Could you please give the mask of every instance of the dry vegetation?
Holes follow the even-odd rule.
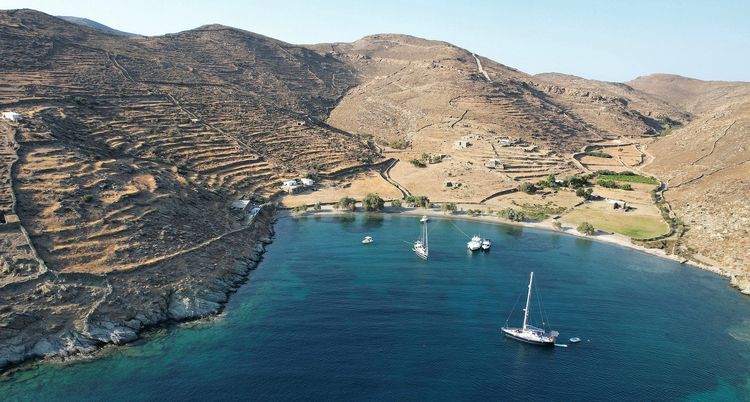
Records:
[[[373,192],[388,200],[414,194],[488,213],[512,207],[544,220],[553,215],[570,224],[589,221],[598,229],[640,238],[665,237],[684,255],[701,260],[703,254],[741,272],[748,264],[748,151],[742,135],[748,131],[749,91],[746,84],[710,83],[666,76],[645,77],[627,85],[593,81],[556,74],[531,76],[446,43],[399,35],[373,35],[349,44],[292,45],[238,29],[215,25],[158,37],[127,37],[108,34],[29,10],[0,11],[0,108],[24,114],[19,123],[0,122],[0,211],[5,222],[0,225],[0,366],[45,354],[89,350],[102,342],[131,341],[142,328],[169,319],[182,319],[215,312],[257,258],[272,232],[270,214],[265,213],[251,226],[228,211],[231,201],[255,194],[275,198],[290,207],[336,201],[345,195],[360,199]],[[685,219],[688,231],[672,234],[651,197],[652,185],[632,183],[633,191],[593,187],[593,194],[629,203],[631,211],[614,210],[606,200],[582,204],[574,189],[549,186],[532,195],[515,191],[522,183],[587,174],[600,169],[654,174],[667,183],[666,200],[675,208],[670,220]],[[317,178],[316,190],[278,198],[278,182],[307,175]],[[250,249],[252,261],[241,259]]]

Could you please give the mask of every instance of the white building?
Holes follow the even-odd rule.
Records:
[[[237,200],[233,202],[232,201],[231,208],[234,209],[239,209],[244,211],[248,206],[248,205],[252,202],[248,200]]]
[[[21,114],[12,111],[8,111],[6,112],[2,112],[2,117],[6,120],[13,121],[17,121],[21,119]]]
[[[301,178],[300,180],[304,186],[312,186],[314,185],[314,181],[312,179],[306,178]]]
[[[485,167],[493,169],[499,168],[503,168],[503,165],[499,159],[490,159],[485,162]]]
[[[298,184],[296,180],[290,180],[282,183],[282,187],[293,187],[298,186]]]
[[[465,140],[458,140],[454,142],[454,149],[464,149],[470,146],[471,144],[469,141]]]

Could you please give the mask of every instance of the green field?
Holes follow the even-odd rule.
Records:
[[[563,215],[562,220],[576,226],[585,221],[590,223],[598,230],[617,233],[633,238],[638,239],[650,238],[664,234],[669,231],[668,225],[664,222],[660,216],[645,215],[601,210],[589,208],[582,208]]]
[[[623,182],[641,183],[657,185],[659,183],[656,179],[649,177],[638,175],[601,175],[597,178],[608,180],[611,180]]]

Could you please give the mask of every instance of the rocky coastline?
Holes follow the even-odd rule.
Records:
[[[276,218],[276,212],[270,207],[264,209],[250,225],[210,245],[153,266],[125,272],[116,272],[100,275],[54,273],[48,272],[36,279],[35,283],[3,290],[1,303],[7,318],[0,322],[0,373],[10,373],[32,362],[44,359],[70,359],[88,355],[108,345],[120,345],[138,340],[144,332],[155,327],[204,318],[221,312],[230,295],[240,287],[262,259],[267,245],[271,243],[274,235],[273,224]],[[54,306],[40,305],[46,296],[81,305],[89,310],[55,311]],[[83,286],[94,288],[99,299],[90,305],[79,299],[87,299]],[[27,293],[31,285],[42,292],[31,290],[37,297],[12,297]],[[237,258],[238,250],[249,250],[243,255]],[[23,311],[12,315],[11,310]]]

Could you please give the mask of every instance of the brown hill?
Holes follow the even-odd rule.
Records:
[[[365,143],[347,133],[330,127],[322,121],[341,95],[354,83],[354,71],[343,63],[310,50],[240,30],[214,25],[163,37],[128,38],[73,24],[33,10],[0,11],[0,110],[20,112],[24,119],[16,123],[1,122],[3,169],[9,176],[2,186],[2,222],[1,234],[6,241],[0,263],[0,367],[32,356],[87,349],[98,343],[132,339],[140,328],[167,319],[202,315],[216,310],[249,264],[237,259],[261,246],[257,239],[270,236],[268,222],[248,226],[228,210],[234,198],[255,193],[270,195],[277,190],[276,182],[309,173],[332,177],[340,171],[369,166],[382,158]]]
[[[91,349],[102,342],[131,341],[142,328],[165,320],[197,317],[216,311],[259,256],[272,233],[270,211],[266,211],[250,223],[246,215],[228,210],[234,199],[275,195],[279,181],[307,174],[326,179],[383,166],[383,151],[402,160],[428,152],[436,167],[422,170],[405,163],[389,164],[388,180],[422,190],[434,200],[443,196],[478,204],[499,193],[552,174],[571,174],[585,168],[568,157],[591,143],[614,147],[623,168],[641,164],[639,148],[619,137],[644,142],[677,122],[694,121],[649,148],[660,154],[650,167],[675,185],[668,196],[703,179],[699,173],[722,167],[740,182],[745,171],[741,134],[746,129],[744,92],[730,92],[738,101],[724,108],[720,88],[706,101],[705,90],[694,89],[686,109],[672,105],[660,90],[644,91],[639,86],[597,82],[553,74],[531,76],[446,43],[399,35],[373,35],[351,43],[298,46],[218,24],[158,37],[122,37],[29,10],[0,11],[0,110],[21,112],[20,122],[0,121],[0,169],[0,291],[0,367],[29,358]],[[704,187],[721,199],[705,198],[704,208],[742,197],[748,186],[726,195],[729,184],[722,181],[723,187]],[[690,142],[700,134],[714,143],[696,160],[677,156],[699,153]],[[677,145],[686,147],[672,159],[659,159]],[[688,206],[674,198],[679,213],[696,214]],[[375,147],[370,137],[394,147]],[[741,231],[728,233],[726,247]],[[701,233],[698,221],[688,233]],[[716,227],[729,221],[723,214]],[[567,202],[578,202],[571,192]],[[729,129],[715,134],[725,123]]]
[[[628,84],[684,106],[695,116],[691,122],[649,145],[648,151],[655,159],[645,168],[666,181],[668,188],[665,196],[677,213],[686,223],[685,245],[691,250],[707,257],[738,275],[737,283],[748,290],[747,270],[750,265],[750,238],[748,229],[750,222],[750,209],[746,201],[750,193],[750,147],[747,134],[750,130],[750,83],[709,82],[668,75],[655,75],[639,78]]]

